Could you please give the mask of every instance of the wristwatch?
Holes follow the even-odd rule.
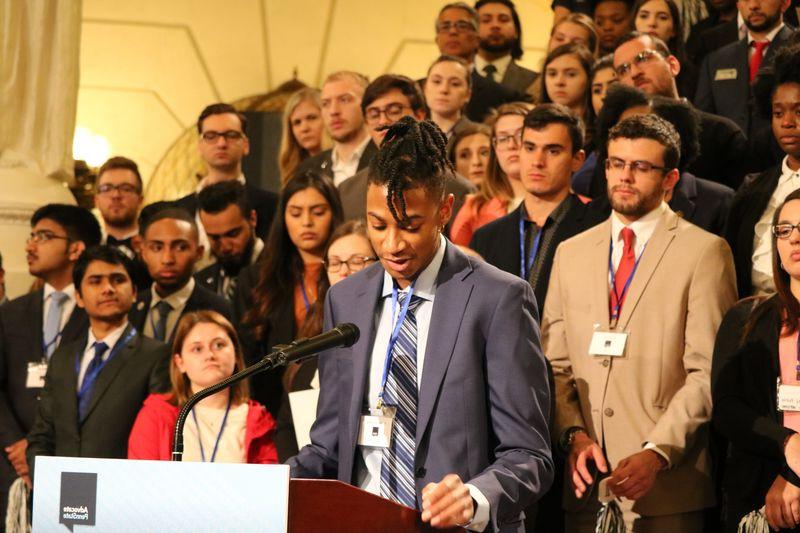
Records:
[[[577,426],[573,426],[564,432],[559,440],[559,447],[564,454],[564,455],[568,455],[576,434],[580,432],[586,432],[584,428]]]

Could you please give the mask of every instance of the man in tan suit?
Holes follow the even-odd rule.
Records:
[[[607,173],[609,197],[613,212],[607,221],[562,243],[556,252],[543,319],[543,345],[555,372],[557,409],[553,431],[568,459],[565,501],[567,532],[593,532],[599,506],[597,486],[601,479],[621,505],[628,532],[702,532],[703,510],[715,504],[708,453],[708,422],[711,416],[710,369],[715,335],[724,314],[736,299],[735,278],[731,253],[725,241],[679,218],[663,201],[664,195],[677,183],[680,140],[672,125],[654,115],[639,115],[620,122],[609,134]]]

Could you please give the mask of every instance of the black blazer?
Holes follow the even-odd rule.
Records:
[[[772,300],[764,302],[763,315],[756,321],[747,337],[742,339],[743,330],[754,307],[753,298],[741,301],[728,311],[718,331],[712,362],[713,425],[729,442],[722,483],[726,499],[726,530],[736,531],[736,525],[743,515],[764,505],[765,496],[778,474],[799,487],[800,480],[786,464],[783,449],[785,439],[795,432],[782,426],[782,414],[776,410],[776,381],[780,373],[778,346],[780,323],[778,312],[771,304]]]
[[[690,173],[683,172],[669,204],[670,208],[686,220],[715,235],[722,236],[724,232],[731,204],[735,194],[734,190],[724,185],[696,177]]]
[[[197,284],[196,284],[180,315],[175,328],[172,332],[168,340],[167,344],[171,345],[177,328],[177,324],[184,315],[192,311],[207,310],[212,310],[221,314],[229,320],[233,320],[230,306],[224,298],[213,292]],[[144,332],[145,323],[152,300],[152,292],[149,290],[139,293],[135,304],[129,313],[129,319],[131,323],[140,333]]]
[[[522,205],[507,215],[480,227],[473,235],[470,247],[482,256],[485,261],[500,269],[517,276],[520,274],[519,221]],[[605,214],[583,203],[573,194],[566,199],[569,203],[568,211],[557,228],[543,261],[541,272],[533,289],[540,315],[544,307],[555,252],[559,243],[592,227],[607,218]]]
[[[278,197],[275,193],[268,191],[250,183],[245,183],[245,189],[247,196],[252,208],[257,213],[256,234],[263,239],[266,239],[271,225],[277,211]],[[174,206],[182,208],[194,215],[198,208],[198,204],[197,193],[194,192],[173,202]]]
[[[76,358],[83,355],[87,341],[87,334],[77,340],[60,346],[53,355],[48,369],[35,423],[28,436],[27,460],[33,476],[34,460],[37,455],[52,455],[73,457],[126,458],[130,431],[144,401],[151,392],[165,392],[170,389],[169,374],[170,351],[165,344],[136,334],[102,369],[96,381],[89,409],[84,420],[80,423],[78,416]],[[129,325],[120,340],[131,330]]]
[[[315,156],[306,159],[299,164],[296,174],[300,174],[308,171],[327,176],[333,180],[332,159],[332,153],[333,149],[328,149]],[[371,140],[364,150],[359,160],[357,171],[360,171],[368,166],[377,153],[379,149]]]
[[[0,388],[0,444],[4,447],[25,437],[33,424],[36,416],[38,400],[43,389],[26,389],[27,368],[28,362],[41,362],[44,356],[42,347],[43,301],[43,290],[37,290],[10,301],[0,307]],[[67,344],[85,335],[88,327],[88,319],[84,310],[76,305],[64,328],[60,344]],[[4,453],[2,461],[8,461]]]
[[[688,172],[697,177],[723,184],[735,190],[739,187],[748,170],[748,144],[744,132],[735,122],[728,118],[696,109],[698,116],[700,129],[699,134],[700,154],[687,168]]]
[[[700,64],[706,55],[726,45],[734,42],[739,39],[738,23],[737,18],[721,24],[717,22],[715,17],[711,16],[697,23],[692,29],[690,37],[686,45],[686,49],[689,56],[696,64]]]
[[[737,285],[740,297],[744,297],[750,295],[752,291],[752,279],[751,275],[754,232],[754,228],[766,208],[773,193],[777,186],[782,170],[780,165],[758,174],[748,176],[742,186],[736,193],[732,201],[727,225],[724,236],[732,250],[737,277]]]
[[[219,294],[218,289],[222,281],[222,265],[216,262],[198,271],[194,274],[195,282],[199,285],[208,290],[217,294]]]

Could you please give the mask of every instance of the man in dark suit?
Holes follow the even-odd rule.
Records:
[[[377,150],[366,130],[361,103],[368,81],[364,75],[350,71],[340,71],[329,74],[321,88],[322,116],[326,129],[334,143],[333,147],[305,160],[298,166],[297,174],[309,171],[329,176],[337,186],[369,164]]]
[[[540,74],[521,66],[516,61],[523,56],[522,43],[522,29],[519,17],[514,4],[511,0],[479,0],[475,5],[479,20],[478,32],[479,42],[478,51],[475,57],[475,71],[491,81],[497,82],[522,94],[532,94],[535,82]]]
[[[418,120],[424,120],[426,116],[424,98],[418,84],[405,76],[388,74],[379,77],[369,84],[362,100],[363,113],[374,145],[380,147],[386,132],[386,128],[404,116],[412,116]],[[341,184],[339,191],[346,220],[366,218],[366,195],[370,167],[367,167]],[[451,174],[446,181],[445,187],[448,194],[453,194],[455,198],[454,213],[458,212],[466,195],[475,191],[475,187],[469,181],[457,174]]]
[[[405,117],[391,127],[375,161],[378,172],[371,174],[367,199],[370,239],[381,261],[333,286],[326,297],[326,328],[340,321],[354,322],[360,329],[360,339],[353,347],[333,350],[319,358],[321,385],[317,419],[311,431],[311,443],[289,462],[294,477],[336,478],[423,512],[421,519],[435,527],[465,526],[478,531],[523,531],[521,510],[541,496],[551,484],[553,472],[547,425],[549,402],[546,368],[539,344],[536,306],[530,285],[481,261],[469,259],[440,234],[452,212],[452,196],[444,194],[446,159],[444,142],[426,142],[435,138],[434,125]],[[384,381],[382,371],[387,358],[391,361]],[[403,162],[390,171],[389,160]],[[401,316],[395,322],[393,308],[401,309]],[[391,427],[380,425],[392,417]]]
[[[169,389],[169,369],[170,353],[166,345],[144,337],[129,323],[127,316],[136,296],[136,290],[131,280],[130,260],[119,251],[109,246],[99,246],[86,251],[76,265],[73,273],[77,301],[89,317],[89,328],[79,339],[61,345],[54,355],[48,369],[36,419],[28,436],[27,460],[32,473],[36,457],[53,455],[77,457],[126,458],[129,434],[143,401],[152,392],[163,392]]]
[[[469,246],[491,264],[505,271],[523,278],[532,285],[539,309],[544,307],[553,258],[559,243],[603,221],[604,214],[589,207],[570,191],[571,175],[584,163],[583,128],[579,120],[572,115],[567,108],[557,104],[541,104],[532,110],[525,118],[520,156],[520,178],[527,192],[522,203],[514,212],[477,229]],[[520,233],[520,221],[525,228]]]
[[[229,104],[217,103],[207,106],[198,117],[197,126],[199,135],[198,150],[208,169],[208,173],[200,182],[196,191],[175,201],[174,204],[195,216],[198,208],[197,193],[206,186],[220,181],[237,180],[245,186],[250,203],[257,214],[257,223],[256,232],[261,238],[266,238],[277,207],[277,195],[247,182],[242,172],[242,160],[249,152],[249,141],[246,134],[247,126],[247,118]],[[205,234],[200,234],[200,244],[206,245]]]
[[[250,205],[243,186],[236,182],[221,182],[205,188],[198,194],[200,206],[200,219],[210,243],[212,254],[217,261],[194,274],[196,282],[232,303],[237,284],[238,276],[242,269],[255,263],[264,250],[264,243],[255,233],[257,215]]]
[[[747,37],[727,45],[709,54],[703,61],[694,103],[702,110],[728,117],[739,125],[751,142],[757,134],[762,133],[768,126],[767,121],[759,116],[751,100],[751,84],[760,70],[771,63],[773,56],[787,41],[794,31],[783,23],[783,13],[789,6],[791,0],[749,0],[738,4],[747,28]]]
[[[623,38],[614,52],[614,67],[618,74],[619,82],[632,87],[636,87],[651,96],[656,95],[673,99],[680,99],[675,79],[680,71],[681,66],[677,58],[671,54],[665,43],[656,37],[636,32],[632,32]],[[725,184],[733,189],[737,188],[747,170],[746,158],[747,152],[747,141],[742,131],[732,120],[705,112],[698,112],[700,131],[700,153],[686,170],[698,177]]]
[[[76,304],[75,288],[72,281],[73,267],[86,248],[100,244],[101,231],[96,219],[88,210],[71,205],[49,204],[38,209],[31,218],[31,234],[25,247],[30,274],[44,282],[44,287],[10,301],[0,307],[0,442],[5,452],[0,462],[0,508],[5,509],[8,488],[15,477],[29,477],[25,454],[28,442],[25,438],[34,421],[47,367],[53,353],[60,344],[70,342],[84,334],[88,323],[86,315]]]
[[[198,230],[193,217],[183,210],[176,208],[165,208],[139,223],[142,240],[142,257],[153,280],[151,289],[140,293],[129,317],[131,323],[142,335],[171,344],[177,324],[182,316],[191,311],[207,309],[217,311],[227,318],[231,317],[229,305],[223,297],[197,284],[193,277],[194,266],[203,254],[203,248],[198,243]]]

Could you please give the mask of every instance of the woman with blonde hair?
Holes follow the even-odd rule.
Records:
[[[128,459],[170,460],[173,443],[173,431],[179,412],[190,396],[223,380],[245,368],[243,354],[235,330],[229,321],[215,311],[203,310],[186,314],[177,325],[170,364],[171,391],[166,394],[151,394],[145,401],[136,419],[129,438]],[[193,408],[185,428],[183,461],[238,463],[277,463],[277,451],[273,441],[275,422],[264,406],[250,399],[247,382],[241,381],[205,399]]]
[[[300,163],[309,157],[316,155],[329,147],[330,142],[325,131],[321,113],[321,103],[319,90],[308,87],[299,90],[292,94],[285,106],[282,121],[282,134],[279,155],[279,168],[282,186],[294,175]]]

